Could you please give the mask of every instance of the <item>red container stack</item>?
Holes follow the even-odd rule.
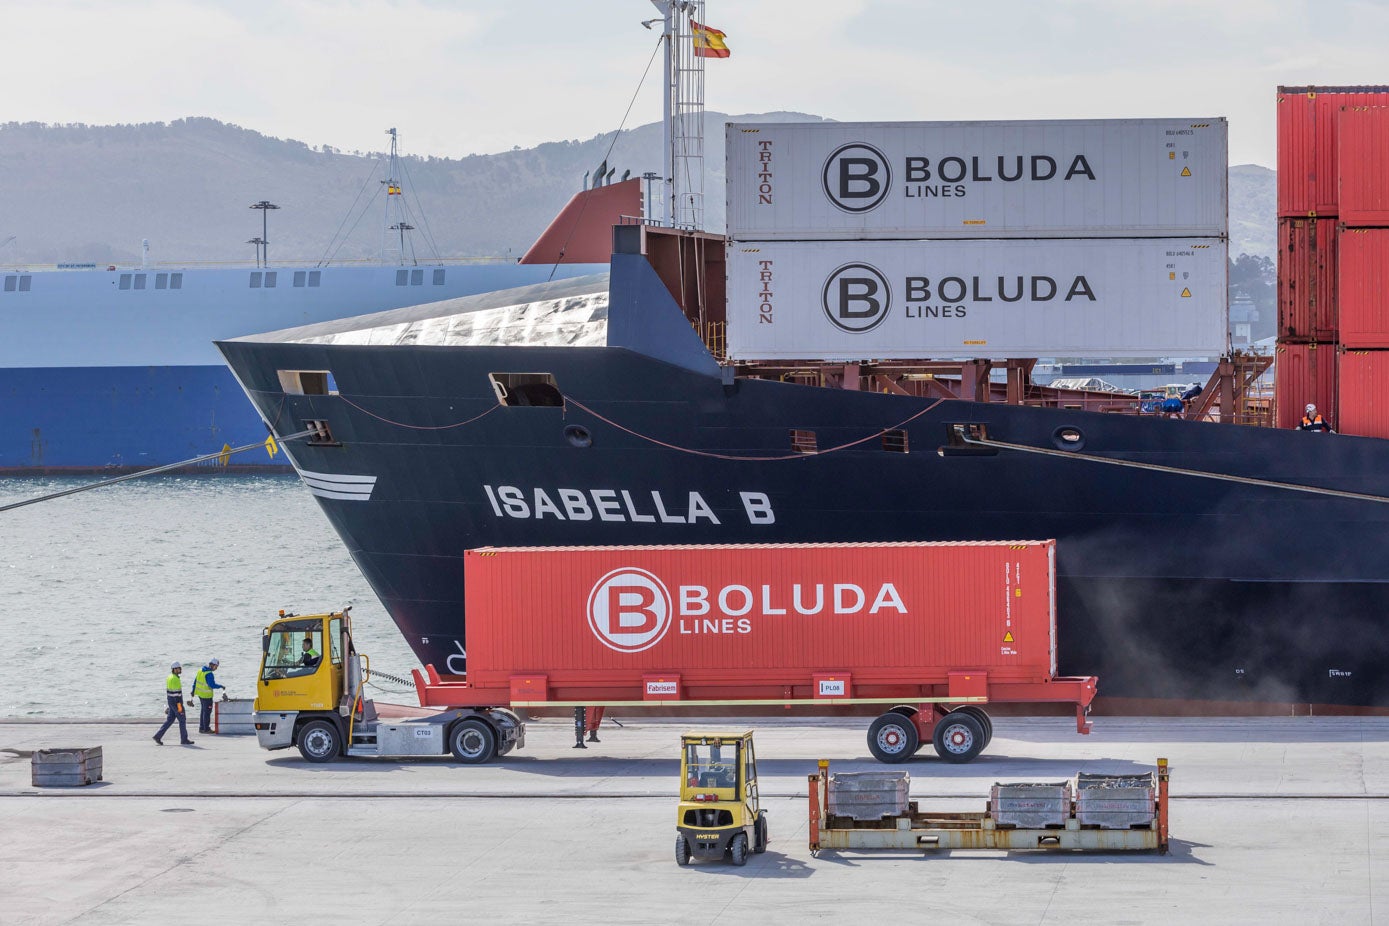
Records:
[[[1278,427],[1295,427],[1310,402],[1343,433],[1389,438],[1389,409],[1379,411],[1389,398],[1389,297],[1384,286],[1389,245],[1389,87],[1280,87],[1278,99],[1278,203],[1279,225],[1278,286],[1278,341],[1275,402]]]

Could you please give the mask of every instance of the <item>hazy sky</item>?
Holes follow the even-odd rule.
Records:
[[[456,157],[597,134],[617,126],[657,40],[638,23],[657,14],[645,0],[17,0],[3,0],[0,10],[7,40],[0,64],[4,121],[131,123],[205,115],[274,136],[347,149],[382,150],[386,127],[399,127],[405,153]],[[732,113],[798,110],[841,120],[884,120],[1228,116],[1231,162],[1274,165],[1274,91],[1279,84],[1389,83],[1389,3],[1342,0],[949,0],[712,0],[705,19],[727,33],[733,57],[708,63],[706,107]],[[629,125],[660,119],[655,68],[637,99]]]

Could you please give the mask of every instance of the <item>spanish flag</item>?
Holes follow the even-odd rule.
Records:
[[[695,56],[700,57],[726,58],[732,53],[725,43],[726,33],[691,20]]]

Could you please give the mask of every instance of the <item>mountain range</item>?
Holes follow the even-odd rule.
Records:
[[[262,214],[247,207],[265,199],[280,207],[268,215],[268,256],[273,260],[357,260],[380,257],[386,234],[384,198],[384,159],[380,153],[348,152],[277,138],[208,118],[187,118],[168,123],[99,126],[16,123],[0,124],[0,172],[11,179],[0,190],[0,265],[139,262],[143,240],[149,240],[151,262],[248,262],[255,258],[249,239],[260,235]],[[462,158],[401,157],[413,251],[419,257],[519,256],[601,163],[632,176],[661,169],[661,125],[652,123],[628,131]],[[1230,253],[1272,257],[1275,251],[1275,173],[1257,165],[1239,165],[1229,168]],[[724,221],[724,124],[729,121],[820,121],[820,116],[783,112],[736,115],[706,112],[706,228],[720,232]]]

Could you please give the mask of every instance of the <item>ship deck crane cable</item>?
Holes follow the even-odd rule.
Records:
[[[657,42],[649,59],[617,130],[613,133],[613,137],[601,163],[607,164],[618,139],[624,130],[632,108],[646,79],[657,52],[661,50],[664,35]],[[559,250],[558,256],[552,266],[547,282],[552,280],[572,238],[580,223],[589,198],[585,197],[573,222]]]
[[[251,450],[264,448],[266,442],[262,441],[203,455],[193,458],[101,481],[0,506],[0,513],[15,509],[112,485],[119,483],[186,467]],[[308,429],[275,439],[281,443],[317,434],[319,429]]]
[[[1077,452],[1016,444],[985,438],[971,438],[962,426],[957,426],[956,432],[964,443],[974,446],[1015,451],[1118,466],[1176,475],[1201,478],[1362,501],[1389,503],[1389,497],[1248,477],[1127,460],[1116,459]]]

